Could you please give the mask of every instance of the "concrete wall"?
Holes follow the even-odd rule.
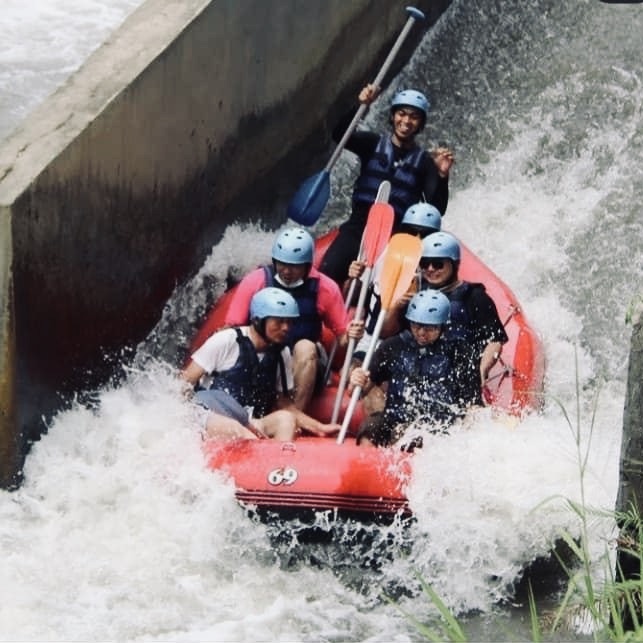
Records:
[[[301,180],[322,167],[330,150],[327,123],[354,102],[358,88],[374,77],[407,18],[404,4],[383,0],[147,0],[103,46],[2,145],[0,161],[0,486],[15,485],[27,446],[46,428],[42,420],[61,407],[67,394],[100,383],[109,373],[109,358],[146,337],[175,286],[197,268],[230,221],[230,205],[251,188],[262,208],[263,220],[270,225],[284,223],[284,203]],[[422,0],[415,4],[430,17],[425,27],[415,27],[397,61],[397,70],[428,27],[451,2]]]

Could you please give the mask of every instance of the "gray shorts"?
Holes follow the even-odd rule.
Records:
[[[215,413],[234,419],[244,426],[248,426],[250,417],[247,410],[229,394],[224,391],[216,389],[200,390],[195,393],[194,400],[199,404]]]

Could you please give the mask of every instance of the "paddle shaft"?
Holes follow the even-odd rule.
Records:
[[[341,428],[337,438],[337,444],[342,444],[345,438],[347,431],[349,425],[360,397],[362,391],[361,387],[354,387],[349,404],[347,408]],[[386,310],[382,309],[379,313],[375,328],[373,332],[373,340],[370,345],[365,356],[362,366],[363,370],[368,370],[371,360],[376,348],[381,330],[386,314]]]
[[[399,299],[407,289],[413,278],[422,252],[422,243],[418,237],[404,233],[397,233],[391,237],[384,255],[382,271],[380,278],[380,296],[381,308],[372,335],[372,339],[361,368],[368,370],[372,356],[376,348],[387,312],[393,303]],[[361,388],[357,386],[353,393],[337,439],[338,445],[343,442],[349,424],[360,396]]]
[[[357,260],[369,263],[374,263],[374,256],[383,250],[384,245],[389,238],[392,227],[392,215],[386,217],[371,207],[361,239]],[[391,185],[389,181],[383,181],[380,185],[373,205],[387,203],[390,195]],[[337,336],[335,338],[328,359],[323,381],[327,385],[338,345]],[[358,279],[352,279],[344,303],[344,309],[348,310],[351,304]],[[360,290],[361,309],[359,303],[354,318],[360,320],[364,301]],[[349,342],[345,360],[350,361],[355,342]],[[362,279],[362,286],[363,292],[371,284]],[[337,420],[337,415],[333,413],[333,423]],[[377,234],[375,239],[372,238],[374,229]],[[341,404],[337,400],[336,405]]]
[[[323,170],[305,181],[297,191],[287,207],[288,217],[301,225],[310,226],[316,222],[323,211],[330,196],[330,170],[336,162],[347,142],[367,108],[367,104],[361,104],[347,129]],[[394,58],[416,19],[424,19],[424,13],[412,7],[407,7],[407,11],[410,15],[388,56],[373,83],[379,87]]]
[[[407,7],[406,10],[410,13],[409,17],[372,84],[379,87],[412,27],[416,20],[425,18],[424,14],[419,10],[413,7]],[[366,104],[361,104],[343,136],[337,146],[324,169],[325,172],[329,172],[338,159],[349,138],[357,126],[369,106]]]
[[[332,415],[331,423],[335,423],[339,417],[339,413],[344,392],[347,384],[352,356],[355,349],[356,341],[354,338],[349,338],[349,340],[346,352],[346,357],[343,365],[333,410]],[[371,281],[372,267],[366,266],[363,274],[362,283],[355,314],[355,319],[361,320],[361,318],[368,289]]]
[[[332,346],[329,354],[323,381],[324,385],[328,385],[333,363],[338,347],[338,340],[336,336],[333,340]],[[344,302],[344,310],[347,311],[350,307],[350,303],[352,300],[355,288],[356,280],[352,280],[349,289],[347,296]]]

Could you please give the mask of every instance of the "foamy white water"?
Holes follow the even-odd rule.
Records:
[[[33,0],[26,2],[19,0],[3,0],[0,12],[0,33],[2,41],[0,48],[0,142],[48,95],[58,88],[134,9],[142,4],[143,0]]]
[[[640,35],[643,31],[643,9],[638,5],[615,7],[587,0],[573,3],[539,2],[508,9],[502,1],[456,2],[394,85],[414,85],[429,91],[435,103],[426,138],[455,144],[458,157],[445,227],[454,232],[510,285],[545,344],[548,365],[546,410],[514,426],[483,409],[474,423],[430,439],[416,459],[416,472],[409,495],[418,521],[403,538],[392,528],[396,554],[378,573],[367,570],[353,577],[339,563],[357,555],[355,544],[327,548],[332,564],[313,566],[308,558],[288,568],[271,543],[269,527],[250,522],[236,505],[230,484],[203,468],[198,433],[201,414],[180,397],[174,373],[195,322],[232,270],[240,274],[267,258],[274,233],[232,225],[194,280],[176,291],[157,330],[140,350],[139,365],[121,386],[96,393],[94,404],[60,414],[27,459],[25,486],[13,493],[0,492],[0,635],[1,639],[38,640],[405,641],[417,638],[402,615],[378,597],[382,590],[416,589],[414,571],[419,571],[455,611],[480,610],[492,619],[494,606],[527,562],[545,553],[563,530],[578,537],[581,525],[565,502],[584,499],[592,508],[613,509],[616,494],[629,330],[625,323],[626,308],[642,284],[640,204],[643,200],[640,170],[643,165]],[[350,186],[350,158],[344,159],[334,173],[335,202],[318,226],[319,233],[339,221]],[[614,533],[612,520],[592,517],[589,527],[598,578]],[[421,620],[431,613],[427,600],[414,591],[400,603]],[[385,122],[385,96],[372,122]],[[503,622],[488,638],[472,635],[478,641],[506,634]],[[587,469],[581,481],[579,462],[587,455]],[[596,397],[597,411],[593,429],[590,420]],[[576,427],[577,388],[581,418]]]

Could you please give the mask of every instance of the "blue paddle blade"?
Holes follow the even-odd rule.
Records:
[[[324,170],[312,176],[303,183],[293,197],[288,205],[287,212],[288,217],[300,225],[309,226],[317,222],[325,207],[330,197],[330,174],[328,170]]]

